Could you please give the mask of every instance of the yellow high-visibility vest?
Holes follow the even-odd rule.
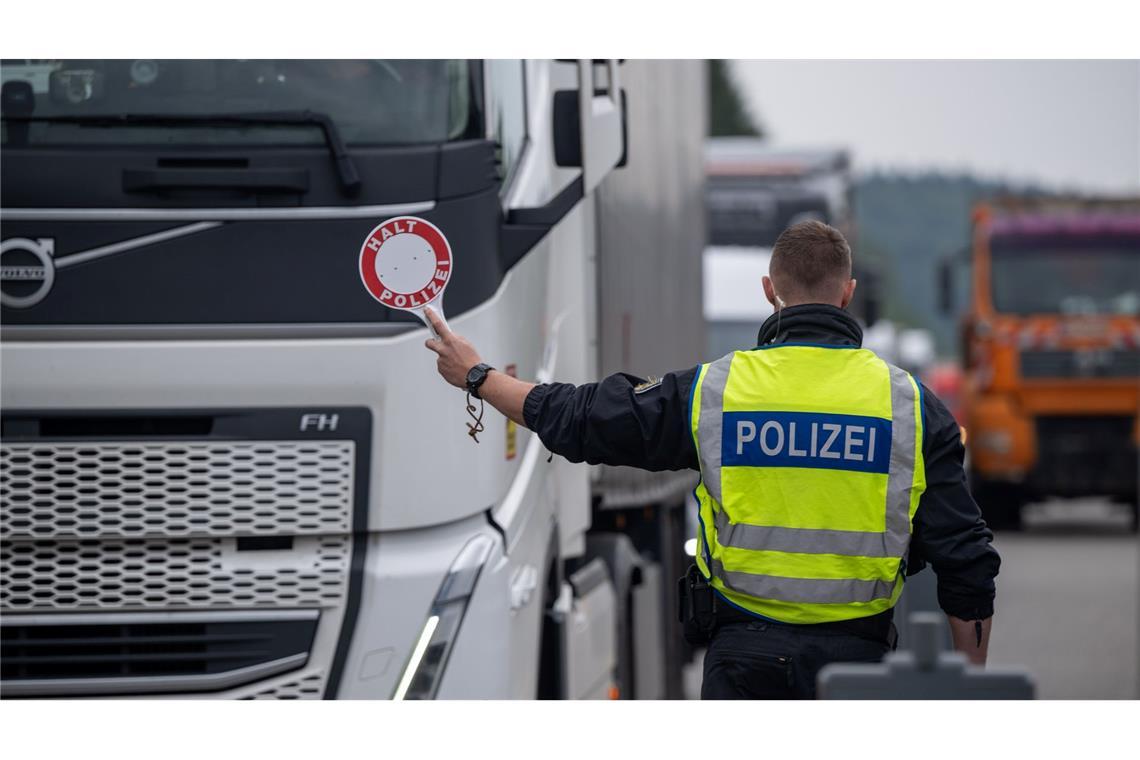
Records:
[[[699,368],[690,403],[691,428],[700,463],[701,481],[694,493],[699,503],[698,566],[723,598],[745,610],[778,621],[804,624],[856,619],[884,611],[895,605],[903,586],[902,563],[909,547],[913,516],[925,487],[921,388],[910,375],[865,349],[797,344],[775,344],[748,351],[738,351]]]

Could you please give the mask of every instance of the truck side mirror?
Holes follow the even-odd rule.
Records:
[[[878,292],[873,288],[866,296],[864,306],[864,318],[868,326],[874,325],[881,317],[881,306]]]
[[[511,268],[587,195],[595,189],[612,169],[625,164],[627,157],[626,92],[620,88],[618,59],[595,62],[590,60],[566,61],[577,66],[579,87],[575,90],[556,90],[553,104],[553,137],[556,166],[567,168],[581,168],[581,174],[542,206],[509,209],[500,227],[500,261],[504,271]],[[601,87],[595,71],[595,64],[605,66],[608,76],[605,89]]]
[[[583,167],[580,120],[579,93],[575,90],[558,90],[554,96],[554,110],[553,131],[556,166],[566,168],[578,168]],[[621,168],[627,165],[628,157],[627,92],[623,89],[621,93],[621,111],[622,131],[621,156],[615,167]]]
[[[877,266],[864,266],[858,268],[853,274],[859,283],[855,294],[856,314],[862,318],[866,326],[871,327],[883,317],[881,278]]]
[[[625,94],[620,85],[618,60],[608,59],[599,63],[604,64],[608,79],[604,89],[595,70],[595,62],[588,60],[577,61],[578,75],[578,90],[559,90],[555,94],[553,115],[555,158],[556,164],[561,167],[581,167],[584,192],[591,193],[612,169],[625,164],[627,149],[627,136]]]
[[[945,258],[939,262],[937,275],[938,279],[938,288],[939,308],[942,314],[948,316],[952,315],[955,307],[954,278],[955,274],[953,259]]]
[[[4,117],[9,120],[6,125],[7,129],[8,143],[12,145],[27,145],[29,126],[28,121],[19,121],[20,117],[25,119],[33,114],[35,107],[35,96],[31,82],[19,80],[11,80],[3,83],[0,89],[0,108]]]

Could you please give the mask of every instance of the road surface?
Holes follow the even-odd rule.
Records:
[[[1017,664],[1027,667],[1037,680],[1039,699],[1140,699],[1140,667],[1138,663],[1140,616],[1140,541],[1127,530],[1128,515],[1123,507],[1091,500],[1047,503],[1030,507],[1026,514],[1026,529],[1021,533],[999,533],[994,542],[1003,558],[989,661],[995,664]]]

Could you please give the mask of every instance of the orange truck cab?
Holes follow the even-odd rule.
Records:
[[[1131,504],[1136,529],[1140,390],[1140,201],[1103,204],[986,205],[974,210],[972,249],[972,295],[962,324],[963,408],[972,489],[991,527],[1019,528],[1021,508],[1027,500],[1051,497],[1105,496]]]

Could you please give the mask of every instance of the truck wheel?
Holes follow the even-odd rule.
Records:
[[[1022,527],[1021,512],[1025,500],[1023,490],[1018,484],[988,480],[971,473],[971,489],[987,524],[992,530],[1019,531]]]

